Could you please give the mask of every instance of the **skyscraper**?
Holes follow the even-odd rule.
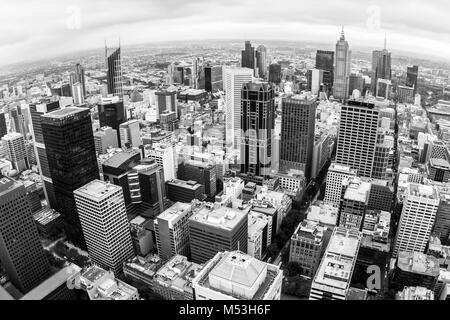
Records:
[[[257,47],[256,52],[256,66],[258,73],[257,75],[261,78],[265,79],[267,75],[267,50],[265,46],[261,45]]]
[[[241,67],[246,68],[248,68],[254,70],[256,66],[255,65],[255,50],[252,46],[250,41],[245,41],[245,48],[241,53]]]
[[[357,171],[349,166],[345,166],[334,163],[332,163],[329,168],[327,175],[324,202],[331,204],[336,207],[339,206],[341,199],[342,195],[343,183],[344,179],[351,177],[356,177]]]
[[[90,110],[86,108],[74,107],[67,107],[64,109],[54,111],[41,116],[41,120],[42,132],[44,139],[50,174],[56,199],[55,209],[62,214],[64,222],[64,228],[68,239],[76,244],[84,247],[84,240],[75,203],[73,192],[77,189],[89,182],[99,178],[99,172],[96,155],[91,119]]]
[[[323,84],[327,86],[328,91],[331,92],[332,88],[333,88],[334,72],[334,52],[330,51],[318,50],[316,54],[316,59],[315,68],[324,71],[323,74]]]
[[[12,132],[0,138],[6,148],[7,154],[11,162],[12,162],[13,168],[20,172],[24,171],[30,167],[29,162],[27,155],[24,138],[22,134]]]
[[[372,67],[373,79],[372,77],[373,92],[375,92],[376,87],[378,79],[391,80],[391,53],[386,48],[386,38],[383,50],[377,50],[373,51],[372,58]]]
[[[108,93],[114,95],[112,96],[117,96],[121,99],[123,99],[123,83],[121,61],[121,49],[119,44],[119,48],[115,49],[112,53],[108,53],[108,49],[105,45],[105,52],[107,72],[107,81]]]
[[[231,149],[239,153],[240,149],[241,129],[241,102],[242,88],[243,84],[253,80],[253,70],[248,68],[230,68],[228,69],[224,69],[224,79],[225,101],[226,131],[226,138],[227,146],[231,146]]]
[[[280,84],[282,75],[281,72],[281,65],[277,63],[273,63],[269,65],[269,82],[277,84]]]
[[[417,92],[418,75],[419,71],[419,67],[415,65],[411,67],[407,67],[407,73],[406,82],[406,86],[413,88],[414,88],[414,94],[418,93]]]
[[[204,83],[205,81],[205,90],[209,92],[215,93],[219,90],[222,91],[223,89],[222,66],[206,66],[204,69],[205,78]]]
[[[138,120],[130,120],[130,121],[122,123],[119,126],[119,131],[121,143],[120,143],[122,147],[126,147],[127,146],[137,148],[141,145],[140,132],[140,125]]]
[[[287,171],[290,169],[303,170],[308,181],[310,177],[313,155],[313,151],[315,132],[315,119],[317,102],[315,96],[311,95],[296,95],[283,98],[282,103],[281,146],[280,155],[280,167],[281,171]]]
[[[408,185],[396,237],[393,255],[395,258],[400,251],[413,252],[425,252],[436,217],[439,206],[440,199],[436,190],[433,186],[413,184],[412,183]]]
[[[1,177],[0,183],[0,260],[10,280],[22,293],[26,293],[45,280],[50,274],[50,267],[41,244],[37,228],[33,219],[31,210],[24,185],[9,178]]]
[[[349,44],[345,39],[344,30],[342,29],[341,37],[336,44],[335,68],[334,72],[333,95],[335,99],[346,100],[348,97],[349,76],[351,72],[351,52],[349,49]]]
[[[0,138],[1,138],[8,133],[7,130],[7,128],[5,114],[4,112],[0,112]]]
[[[241,173],[251,173],[257,176],[266,176],[270,174],[272,153],[272,136],[274,132],[275,106],[275,97],[274,88],[272,84],[265,82],[249,82],[243,85],[242,92],[242,100],[241,127],[245,135],[241,140]]]
[[[336,156],[336,163],[349,166],[358,171],[358,175],[365,177],[373,177],[375,155],[377,140],[377,134],[379,122],[379,111],[373,104],[354,101],[348,101],[348,105],[343,105],[341,109],[341,116],[338,137]]]
[[[98,104],[98,110],[100,126],[102,127],[107,126],[112,128],[117,131],[119,147],[121,147],[120,124],[124,123],[127,119],[126,112],[123,101],[116,97],[110,98],[102,99],[101,103]]]
[[[122,188],[118,186],[99,180],[94,180],[74,191],[75,201],[87,247],[89,255],[93,262],[104,268],[112,270],[116,276],[121,273],[124,262],[134,256],[134,249],[131,237],[123,195]]]

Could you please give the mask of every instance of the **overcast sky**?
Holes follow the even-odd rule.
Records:
[[[383,46],[384,33],[388,34],[388,49],[413,52],[449,59],[450,45],[450,24],[448,20],[450,0],[379,0],[375,1],[353,0],[148,0],[68,0],[0,0],[0,66],[34,58],[38,59],[85,49],[101,48],[106,40],[116,45],[119,35],[123,46],[155,41],[176,40],[225,39],[242,39],[255,40],[262,39],[327,42],[332,49],[339,36],[341,25],[345,25],[345,33],[350,45],[365,46],[377,49]]]

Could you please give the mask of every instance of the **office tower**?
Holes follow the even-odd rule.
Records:
[[[108,94],[119,97],[122,101],[123,97],[123,80],[122,76],[121,55],[121,50],[120,46],[111,53],[108,52],[108,49],[105,43],[105,53],[107,72],[107,82]],[[116,130],[117,128],[112,127]]]
[[[269,65],[269,82],[279,85],[281,82],[282,75],[281,72],[281,65],[275,62]]]
[[[75,244],[84,247],[84,240],[74,198],[73,192],[77,189],[89,182],[99,178],[99,172],[96,155],[91,120],[90,110],[86,108],[74,107],[67,107],[67,108],[50,112],[41,116],[41,123],[49,169],[56,201],[52,207],[63,215],[64,227],[67,238]]]
[[[343,105],[341,109],[341,116],[338,137],[336,156],[336,163],[343,165],[349,166],[357,170],[359,176],[366,177],[372,177],[375,157],[375,152],[377,141],[377,137],[379,118],[379,110],[373,104],[353,101],[349,101],[347,105]]]
[[[192,282],[195,294],[195,300],[280,300],[281,296],[281,289],[283,274],[279,267],[256,259],[240,251],[227,251],[223,252],[218,252],[204,267],[196,276]]]
[[[224,69],[224,79],[225,101],[226,131],[226,139],[227,147],[231,147],[235,152],[239,153],[240,149],[241,133],[241,101],[243,84],[247,83],[252,80],[254,70],[246,68],[231,68],[229,69]]]
[[[19,172],[26,170],[30,167],[25,146],[25,141],[23,135],[19,133],[14,133],[12,132],[2,137],[2,142],[7,152],[8,157],[10,160],[14,169],[15,169]]]
[[[139,208],[140,207],[144,209],[139,215],[153,217],[164,211],[166,199],[166,194],[165,190],[163,169],[152,159],[142,159],[140,163],[132,168],[127,174],[128,180],[128,187],[131,199],[131,203]]]
[[[414,96],[417,92],[417,87],[418,79],[419,67],[417,66],[413,66],[411,67],[407,67],[407,73],[406,82],[406,86],[414,89]]]
[[[323,246],[324,228],[314,221],[305,220],[299,224],[291,237],[290,246],[289,262],[297,262],[300,266],[300,274],[308,277],[313,278],[319,265]]]
[[[265,79],[267,75],[267,50],[265,46],[261,45],[257,47],[256,52],[256,62],[255,67],[257,68],[258,72],[257,76],[261,78]]]
[[[210,163],[193,160],[186,160],[179,164],[178,169],[178,178],[182,180],[190,180],[198,182],[200,184],[204,185],[206,195],[212,199],[216,194],[217,177],[216,166]]]
[[[313,280],[309,300],[346,300],[357,258],[362,238],[362,233],[354,229],[349,229],[336,227],[329,241],[327,248],[316,273]]]
[[[373,92],[376,86],[379,79],[391,80],[391,53],[386,48],[386,37],[385,39],[384,50],[377,50],[373,51],[372,58],[372,70],[373,76],[372,78]]]
[[[352,72],[349,77],[349,95],[352,95],[354,90],[358,90],[362,96],[364,93],[364,91],[365,81],[362,75],[358,74],[353,74]]]
[[[174,202],[181,202],[190,203],[193,199],[202,200],[206,198],[204,185],[199,184],[195,181],[186,181],[177,179],[173,179],[169,181],[166,181],[167,195],[170,200]]]
[[[75,106],[84,104],[83,89],[80,83],[75,83],[77,84],[73,84],[71,88],[72,88],[72,95],[74,103]]]
[[[186,256],[179,255],[175,255],[160,268],[155,272],[151,286],[152,290],[165,300],[194,300],[194,290],[192,284],[193,279],[204,266],[196,263],[189,262]]]
[[[390,99],[391,97],[392,88],[392,84],[391,80],[385,80],[387,79],[378,78],[376,84],[376,88],[375,95],[377,98]]]
[[[450,165],[448,161],[447,160],[431,158],[427,164],[427,168],[428,178],[434,181],[440,182],[444,182],[445,183],[449,181],[450,177]]]
[[[119,125],[120,145],[123,147],[137,148],[141,145],[140,136],[140,125],[138,120],[130,120]]]
[[[397,88],[397,93],[398,101],[399,103],[403,103],[414,104],[414,89],[410,87],[406,86],[402,86],[400,84]]]
[[[72,290],[74,289],[86,291],[90,300],[108,300],[112,301],[136,300],[140,300],[138,290],[134,287],[117,278],[112,271],[108,271],[96,265],[93,265],[80,269],[67,280],[67,287]]]
[[[307,89],[313,94],[317,96],[320,92],[322,92],[323,77],[324,75],[323,70],[317,69],[311,69],[307,71]]]
[[[363,181],[369,182],[371,185],[369,196],[368,205],[368,209],[373,210],[379,210],[384,211],[391,212],[392,207],[394,198],[394,188],[392,184],[388,180],[368,179],[363,179]]]
[[[256,68],[255,61],[255,50],[252,46],[250,41],[245,41],[245,48],[241,53],[241,67],[244,68],[248,68],[253,70]]]
[[[334,76],[334,52],[332,51],[328,51],[318,50],[316,54],[316,57],[315,68],[323,71],[323,83],[327,88],[327,92],[332,92]]]
[[[19,133],[26,137],[29,131],[27,125],[26,116],[24,113],[25,110],[22,109],[21,105],[17,104],[13,104],[10,108],[9,112],[10,116],[10,120],[11,128],[14,132]]]
[[[223,89],[223,73],[222,66],[207,66],[204,68],[205,78],[205,90],[212,93],[216,93],[218,91],[222,91]]]
[[[84,67],[79,63],[77,63],[75,67],[75,79],[74,83],[77,83],[81,84],[82,90],[82,94],[83,100],[85,96],[86,98],[86,88],[85,71]]]
[[[148,148],[147,145],[144,149],[144,156],[147,158],[153,159],[163,168],[164,172],[164,178],[166,182],[176,178],[176,174],[174,153],[174,149],[171,144],[161,143],[157,143]]]
[[[199,263],[204,263],[215,256],[219,252],[226,250],[238,250],[247,251],[248,221],[248,215],[247,211],[235,209],[227,207],[209,208],[205,206],[193,213],[189,220],[190,248],[192,261]]]
[[[433,186],[421,185],[410,183],[405,192],[405,198],[395,241],[393,256],[396,257],[400,251],[413,252],[424,252],[430,236],[435,220],[439,205],[440,200],[436,190]]]
[[[134,256],[134,252],[126,210],[123,195],[122,188],[118,186],[99,180],[94,180],[81,187],[74,191],[75,201],[88,251],[89,255],[93,262],[101,266],[114,272],[116,276],[122,272],[123,263]]]
[[[336,44],[335,65],[333,87],[333,95],[335,99],[343,100],[347,100],[348,97],[349,77],[351,70],[351,52],[349,49],[349,44],[345,39],[344,30],[342,29],[341,37]]]
[[[303,170],[308,182],[311,176],[314,141],[315,137],[315,119],[317,103],[317,98],[312,95],[294,95],[282,99],[282,105],[280,153],[280,171],[289,171],[290,169]]]
[[[121,147],[120,138],[120,124],[124,123],[127,119],[126,112],[123,101],[122,101],[117,97],[102,99],[101,103],[98,104],[98,113],[99,117],[100,127],[108,126],[117,131],[117,135],[119,144],[119,147]]]
[[[177,91],[173,90],[169,91],[170,90],[166,90],[162,91],[159,91],[155,92],[156,97],[157,117],[159,120],[161,115],[164,111],[168,110],[176,113],[177,118],[180,116],[178,108]]]
[[[136,151],[132,150],[127,150],[129,151],[117,153],[102,163],[102,169],[104,180],[112,183],[118,186],[122,187],[125,204],[126,207],[131,203],[131,198],[129,186],[128,176],[128,172],[134,167],[140,163],[141,157],[140,153]]]
[[[269,225],[270,221],[269,218],[263,215],[255,214],[249,214],[248,221],[248,231],[247,252],[249,255],[261,261],[265,255],[267,248],[271,243],[268,234]]]
[[[416,286],[420,286],[430,290],[434,290],[440,273],[439,262],[437,258],[424,254],[421,252],[409,252],[400,250],[398,254],[393,276],[392,283],[394,288],[401,290],[405,287]]]
[[[450,241],[450,190],[447,188],[440,188],[439,191],[440,203],[436,215],[435,223],[433,227],[432,233],[436,235],[444,243]]]
[[[56,110],[60,108],[60,102],[56,99],[51,98],[47,99],[44,99],[38,103],[34,103],[29,105],[33,143],[35,150],[36,158],[42,180],[44,184],[44,193],[48,204],[53,207],[56,206],[56,201],[47,157],[42,130],[41,119],[41,115]]]
[[[241,159],[241,173],[250,173],[256,176],[265,176],[269,175],[271,170],[272,144],[272,137],[274,133],[275,103],[275,97],[274,88],[272,84],[264,82],[248,82],[242,86],[242,106],[241,127],[245,135],[241,140]]]
[[[188,220],[192,213],[192,208],[190,204],[186,203],[177,202],[155,218],[154,223],[158,254],[164,261],[178,254],[188,257],[190,256],[189,229],[188,224]]]
[[[113,148],[118,148],[118,143],[117,134],[116,130],[106,126],[107,127],[102,127],[98,129],[94,133],[94,141],[97,154],[100,155],[105,154],[108,148],[112,147]]]
[[[371,185],[367,182],[362,181],[360,178],[354,177],[343,180],[343,195],[340,206],[339,213],[339,221],[338,223],[339,227],[351,228],[359,230],[362,230],[363,223],[368,203]]]
[[[24,185],[9,178],[4,177],[0,179],[0,259],[3,267],[11,282],[23,293],[28,292],[46,279],[50,274],[50,267],[41,244],[36,226],[33,220]]]
[[[6,122],[5,114],[4,112],[0,112],[0,138],[1,138],[8,133]]]

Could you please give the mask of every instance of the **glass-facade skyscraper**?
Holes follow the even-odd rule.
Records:
[[[123,83],[121,61],[121,51],[120,47],[113,51],[112,53],[108,54],[108,50],[105,46],[106,61],[107,73],[107,80],[108,94],[113,94],[111,95],[118,96],[121,100],[123,97]]]

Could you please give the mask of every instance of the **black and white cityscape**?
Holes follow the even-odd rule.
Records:
[[[376,1],[371,5],[361,1],[233,1],[155,1],[17,1],[7,0],[1,6],[0,49],[0,300],[183,300],[195,302],[213,300],[450,300],[450,31],[447,24],[450,5],[447,1]]]

